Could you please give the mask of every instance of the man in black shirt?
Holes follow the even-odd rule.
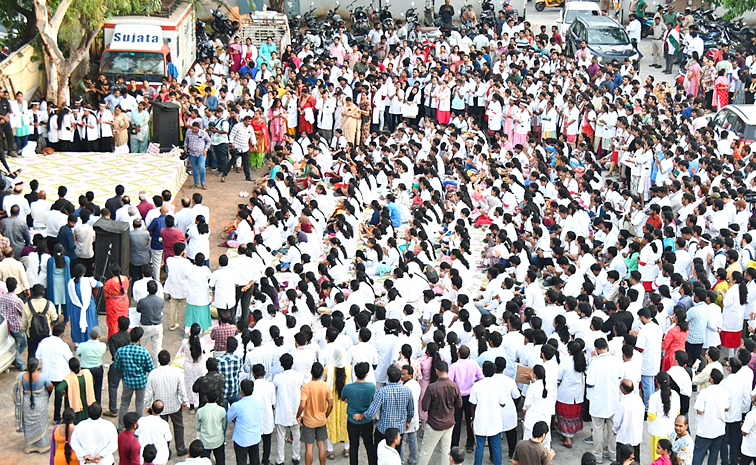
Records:
[[[109,407],[108,412],[102,413],[106,416],[111,417],[117,417],[117,412],[118,388],[122,379],[123,371],[117,369],[111,364],[108,373]],[[115,356],[118,349],[127,345],[130,343],[129,324],[129,319],[123,316],[118,318],[118,325],[119,331],[111,336],[108,341],[109,350],[113,361],[115,360]]]
[[[441,19],[443,24],[451,24],[455,11],[453,6],[450,4],[450,0],[445,0],[445,4],[439,8],[439,15]]]
[[[0,138],[1,140],[4,135],[6,141],[4,145],[0,139],[0,155],[3,154],[0,159],[9,173],[11,171],[5,160],[3,152],[11,152],[15,152],[15,144],[10,121],[10,107],[9,94],[7,90],[4,90],[0,96]],[[15,157],[14,153],[11,155]]]
[[[216,390],[217,392],[222,393],[225,385],[225,376],[221,374],[217,371],[218,367],[218,360],[212,357],[206,361],[207,374],[197,379],[192,387],[192,391],[198,393],[199,399],[199,407],[197,408],[204,406],[207,402],[206,397],[206,393],[212,389]],[[217,401],[218,405],[223,405],[223,398],[222,394]]]
[[[55,201],[51,207],[54,210],[62,211],[65,206],[68,213],[73,213],[76,209],[72,202],[71,202],[64,197],[67,195],[67,188],[64,186],[58,186],[58,193],[59,199]]]
[[[115,189],[115,196],[106,200],[105,207],[109,209],[113,216],[117,210],[122,207],[121,197],[122,197],[125,191],[125,186],[118,184]]]

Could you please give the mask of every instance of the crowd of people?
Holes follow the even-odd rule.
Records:
[[[516,465],[545,465],[577,445],[574,438],[585,430],[590,448],[581,463],[685,465],[756,462],[756,410],[751,410],[756,358],[756,222],[749,204],[756,173],[749,146],[705,117],[709,109],[754,98],[750,75],[755,51],[719,50],[703,58],[692,41],[681,57],[682,82],[656,82],[629,62],[600,62],[585,45],[572,56],[565,56],[557,29],[535,31],[501,14],[494,28],[458,42],[411,47],[399,31],[383,31],[378,22],[368,36],[371,51],[364,54],[342,30],[326,56],[315,56],[309,46],[278,52],[270,39],[259,47],[233,39],[210,62],[199,62],[181,82],[169,76],[159,90],[104,79],[81,86],[89,106],[124,115],[124,122],[149,132],[149,101],[155,99],[181,102],[185,145],[197,188],[207,187],[205,167],[216,168],[223,182],[235,166],[253,181],[252,167],[269,168],[222,232],[229,251],[211,263],[209,209],[200,193],[173,201],[170,191],[133,202],[121,185],[101,208],[89,191],[74,205],[61,185],[53,203],[34,181],[29,194],[8,174],[3,201],[0,311],[17,343],[15,396],[17,431],[23,431],[25,452],[50,452],[54,464],[90,463],[165,464],[174,452],[189,463],[224,463],[231,448],[239,465],[300,463],[303,441],[305,465],[336,458],[337,450],[355,465],[365,456],[369,465],[427,465],[435,452],[459,465],[467,452],[480,465],[488,454],[494,465],[501,465],[505,438],[508,458]],[[94,270],[95,223],[126,222],[130,230],[130,269]],[[128,138],[108,140],[98,119],[98,138],[80,137],[78,147],[105,151],[123,147]],[[166,347],[162,333],[184,328],[180,347]],[[185,412],[195,416],[197,433],[184,431]],[[48,119],[48,142],[64,151],[72,146],[53,138]],[[133,152],[145,148],[137,133],[131,134]],[[660,14],[659,21],[676,27],[677,16]],[[695,40],[696,30],[688,21],[682,33]],[[49,397],[53,397],[53,431],[48,419]],[[96,313],[102,300],[104,322]]]

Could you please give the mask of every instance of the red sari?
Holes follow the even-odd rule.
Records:
[[[299,112],[299,129],[301,133],[307,133],[308,135],[314,132],[314,115],[316,102],[313,96],[308,94],[308,98],[300,103]],[[306,113],[311,113],[313,120],[313,122],[307,122],[305,111],[310,107],[311,111]]]
[[[673,326],[666,334],[662,342],[662,348],[664,352],[661,363],[661,371],[667,371],[674,365],[675,359],[675,352],[680,350],[685,351],[685,345],[688,335],[688,331],[683,332],[678,326]]]
[[[712,105],[714,107],[718,110],[729,104],[729,80],[724,76],[720,76],[715,80],[714,87],[714,93]]]
[[[117,276],[110,279],[104,284],[103,289],[106,307],[106,321],[108,328],[108,338],[118,332],[118,318],[124,316],[128,318],[129,314],[129,302],[128,291],[130,283],[127,277],[121,275],[121,284]]]

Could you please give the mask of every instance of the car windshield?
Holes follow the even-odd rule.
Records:
[[[165,74],[165,59],[163,53],[153,52],[113,51],[106,51],[103,57],[101,67],[101,72],[106,74],[151,75],[156,75],[161,76]]]
[[[578,17],[584,17],[593,16],[598,13],[594,10],[569,10],[566,14],[564,18],[564,23],[571,24],[574,19]]]
[[[587,43],[591,45],[624,45],[629,43],[628,37],[624,30],[618,27],[608,27],[604,28],[589,28],[587,32]]]

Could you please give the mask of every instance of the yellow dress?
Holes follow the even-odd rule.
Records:
[[[328,383],[332,390],[334,402],[334,408],[327,420],[327,431],[329,440],[334,444],[341,442],[348,442],[347,421],[347,403],[341,399],[337,392],[335,385],[336,380],[335,369],[334,365],[327,365],[325,371],[325,376],[324,381]],[[345,372],[345,385],[348,384],[351,374],[351,366],[347,364],[344,368]]]

